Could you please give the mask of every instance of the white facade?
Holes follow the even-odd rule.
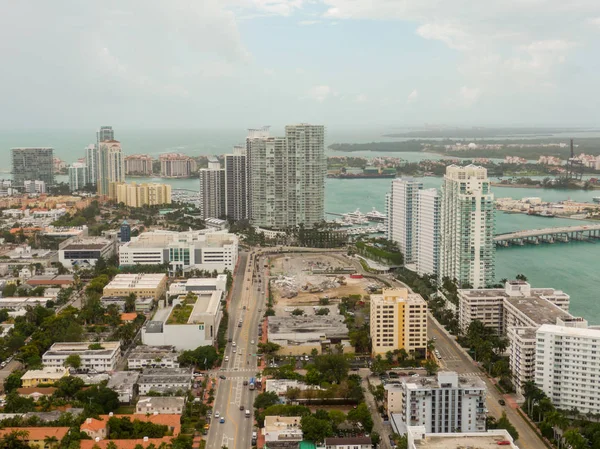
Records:
[[[23,189],[24,193],[33,194],[41,194],[46,193],[46,182],[39,180],[25,180],[23,183]]]
[[[225,166],[225,193],[226,213],[227,217],[236,220],[248,219],[248,178],[247,155],[245,146],[234,146],[232,154],[227,154],[224,156]]]
[[[145,368],[139,378],[138,382],[140,395],[145,395],[152,391],[164,393],[165,392],[176,392],[180,390],[185,392],[190,389],[192,380],[192,370],[187,368],[174,368],[170,369],[156,368]]]
[[[67,268],[72,268],[75,266],[94,266],[100,257],[107,259],[111,257],[115,251],[115,242],[101,237],[73,237],[63,242],[59,245],[58,258],[60,263]]]
[[[392,181],[391,191],[388,202],[389,209],[387,211],[388,226],[389,232],[388,239],[398,244],[399,247],[404,256],[404,262],[409,264],[416,261],[417,243],[418,192],[423,188],[423,182],[409,178],[397,178]]]
[[[286,126],[286,137],[270,137],[268,127],[260,129],[250,130],[246,142],[248,173],[250,218],[254,226],[279,229],[302,225],[310,227],[324,219],[324,192],[326,169],[326,160],[324,148],[324,127],[320,125],[299,124]]]
[[[49,350],[44,353],[42,360],[44,366],[50,368],[62,368],[66,359],[71,355],[79,355],[81,359],[81,368],[100,372],[115,371],[121,354],[120,347],[120,342],[101,342],[102,349],[90,349],[91,342],[73,342],[71,343],[54,343]]]
[[[128,369],[142,369],[148,367],[173,368],[178,368],[179,364],[178,359],[179,353],[174,346],[154,346],[138,345],[127,355]]]
[[[496,429],[478,432],[468,432],[437,433],[435,434],[427,433],[423,426],[409,426],[407,430],[407,449],[452,449],[456,448],[489,449],[495,449],[501,447],[507,449],[520,449],[514,443],[513,439],[506,429]]]
[[[202,219],[215,218],[219,218],[226,215],[225,170],[221,168],[219,161],[216,157],[210,157],[208,163],[208,168],[203,168],[199,170],[200,191],[200,206]]]
[[[185,405],[185,397],[153,397],[141,396],[136,405],[136,414],[148,414],[152,415],[157,414],[173,414],[182,415]]]
[[[168,296],[181,295],[185,295],[189,292],[196,293],[204,293],[219,290],[225,292],[227,283],[227,275],[221,274],[214,278],[192,278],[181,281],[173,282],[169,287]]]
[[[486,168],[471,165],[464,167],[452,165],[447,167],[442,186],[442,208],[440,250],[440,280],[444,277],[457,280],[459,285],[468,284],[475,288],[482,288],[494,282],[495,274],[495,246],[493,240],[495,223],[494,218],[494,196],[491,192]]]
[[[460,377],[456,372],[439,372],[436,377],[407,378],[402,380],[400,385],[405,394],[400,400],[400,413],[406,426],[424,426],[427,433],[468,432],[484,432],[487,411],[485,405],[487,389],[483,381],[477,378]]]
[[[86,185],[87,185],[89,180],[88,167],[86,164],[80,163],[74,163],[68,168],[69,182],[69,187],[72,192],[77,191],[81,189]]]
[[[179,153],[162,154],[159,158],[161,169],[161,176],[170,178],[189,177],[197,171],[197,164],[194,159],[186,155]]]
[[[115,196],[116,192],[110,192],[110,184],[117,183],[125,182],[124,158],[120,142],[114,140],[100,141],[98,153],[98,168],[97,191],[99,195],[104,195]]]
[[[86,164],[88,168],[88,178],[86,184],[96,185],[98,176],[98,148],[95,144],[90,144],[85,148],[85,152]]]
[[[296,443],[296,447],[303,439],[303,433],[301,429],[301,416],[265,416],[264,425],[262,432],[265,437],[265,442],[267,446],[276,443]]]
[[[600,389],[598,385],[600,381],[600,329],[581,327],[554,325],[543,325],[536,331],[536,358],[535,381],[536,385],[545,392],[548,397],[557,408],[564,410],[577,409],[581,414],[591,413],[595,414],[600,413]],[[575,326],[586,326],[583,322]]]
[[[195,268],[203,270],[223,272],[225,270],[233,271],[237,262],[238,252],[238,237],[234,234],[219,231],[205,230],[181,232],[167,231],[161,231],[146,232],[119,247],[119,265],[152,264],[158,264],[169,263],[172,272]]]
[[[441,198],[437,189],[433,189],[418,190],[417,207],[417,231],[416,258],[417,272],[420,276],[433,274],[437,277],[439,273],[441,202]]]

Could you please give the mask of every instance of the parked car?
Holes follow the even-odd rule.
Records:
[[[505,406],[506,404],[505,400],[503,399],[499,399],[498,402],[501,406]]]

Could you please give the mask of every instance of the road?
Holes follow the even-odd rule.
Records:
[[[430,317],[428,317],[428,338],[436,338],[435,345],[442,357],[441,364],[442,369],[450,371],[454,371],[464,376],[471,377],[478,377],[485,382],[487,389],[487,394],[486,403],[488,411],[488,415],[492,415],[497,419],[501,417],[503,411],[506,413],[509,420],[520,434],[517,443],[520,449],[538,449],[545,446],[537,435],[526,423],[516,410],[507,405],[502,407],[498,402],[503,397],[484,373],[479,370],[470,357],[466,355],[461,351],[460,347],[453,337],[449,337],[447,333]]]
[[[256,344],[258,343],[258,325],[263,315],[265,296],[261,289],[265,282],[264,271],[264,258],[259,261],[256,281],[253,281],[253,271],[255,267],[249,265],[250,257],[248,253],[241,253],[238,270],[235,274],[233,291],[229,307],[229,323],[228,330],[229,336],[233,341],[227,345],[225,355],[229,360],[224,362],[220,371],[212,373],[216,375],[224,375],[226,379],[219,379],[213,410],[213,416],[218,412],[226,421],[220,424],[220,419],[213,418],[207,438],[207,449],[221,449],[224,445],[229,449],[245,449],[252,446],[251,439],[253,428],[253,403],[256,392],[243,385],[244,381],[256,376],[257,370]],[[245,410],[250,410],[251,415],[248,419],[245,415]],[[262,277],[262,282],[258,283],[258,277]],[[244,406],[244,411],[240,410],[240,406]],[[241,327],[237,326],[241,321]]]

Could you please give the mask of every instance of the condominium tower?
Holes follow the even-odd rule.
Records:
[[[208,168],[204,168],[199,170],[200,192],[200,203],[201,215],[203,219],[214,218],[219,218],[226,214],[225,187],[225,170],[221,168],[219,160],[215,157],[209,157],[208,162]]]
[[[101,142],[98,151],[98,172],[97,191],[99,195],[107,195],[112,198],[116,198],[116,192],[110,190],[118,184],[125,181],[123,155],[120,142],[113,140]]]
[[[115,140],[114,131],[112,127],[113,126],[101,126],[97,132],[97,145],[98,149],[99,147],[100,142],[106,141]]]
[[[410,293],[405,287],[395,289],[383,289],[382,295],[371,295],[370,328],[373,355],[384,355],[389,351],[404,349],[408,352],[420,351],[424,356],[427,346],[427,305],[424,299],[418,294]]]
[[[495,248],[493,240],[494,232],[494,196],[490,190],[490,182],[485,168],[473,165],[462,167],[452,165],[447,167],[441,190],[440,267],[439,279],[446,277],[457,280],[460,285],[468,284],[475,288],[481,288],[493,283],[495,276]]]
[[[153,171],[153,159],[151,156],[139,154],[132,155],[124,157],[125,173],[127,175],[140,175],[147,176],[152,175]]]
[[[90,144],[85,148],[86,160],[86,164],[88,168],[88,177],[87,184],[97,185],[98,173],[98,147],[94,144]]]
[[[86,164],[79,162],[75,162],[68,168],[69,184],[70,191],[72,192],[80,190],[88,184],[89,177],[88,174],[88,168]]]
[[[12,148],[12,159],[13,187],[20,188],[24,188],[24,182],[30,180],[38,180],[42,181],[48,186],[54,185],[53,148]]]
[[[268,127],[250,130],[246,140],[249,192],[249,215],[253,224],[262,227],[281,229],[300,226],[311,227],[324,219],[324,186],[326,170],[326,160],[324,150],[324,126],[318,125],[300,124],[285,126],[285,137],[274,137],[270,136]]]
[[[418,275],[433,275],[437,276],[439,272],[439,259],[441,204],[441,198],[437,188],[418,190],[417,197],[417,227],[418,227],[416,239],[416,267]]]
[[[147,183],[139,184],[135,183],[118,183],[115,187],[115,200],[119,203],[123,203],[129,207],[136,207],[160,205],[171,203],[171,185],[167,184]]]
[[[417,255],[417,233],[418,229],[417,225],[418,209],[418,193],[423,187],[423,182],[410,178],[397,178],[392,181],[392,186],[391,191],[387,198],[387,225],[388,239],[398,244],[401,251],[404,256],[404,263],[415,263]]]
[[[186,155],[179,153],[162,154],[159,158],[161,169],[161,176],[164,177],[178,178],[182,177],[184,178],[189,177],[197,171],[197,165],[194,159]]]
[[[224,156],[225,166],[225,205],[227,217],[234,220],[248,219],[248,175],[246,149],[244,146],[234,146],[232,154],[227,154]]]

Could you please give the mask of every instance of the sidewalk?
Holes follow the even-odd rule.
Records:
[[[369,382],[368,376],[361,379],[361,386],[363,387],[365,398],[365,402],[369,408],[372,416],[374,425],[372,430],[377,432],[380,436],[380,442],[378,447],[382,449],[390,449],[390,442],[389,438],[390,434],[379,413],[376,402],[369,389]]]

